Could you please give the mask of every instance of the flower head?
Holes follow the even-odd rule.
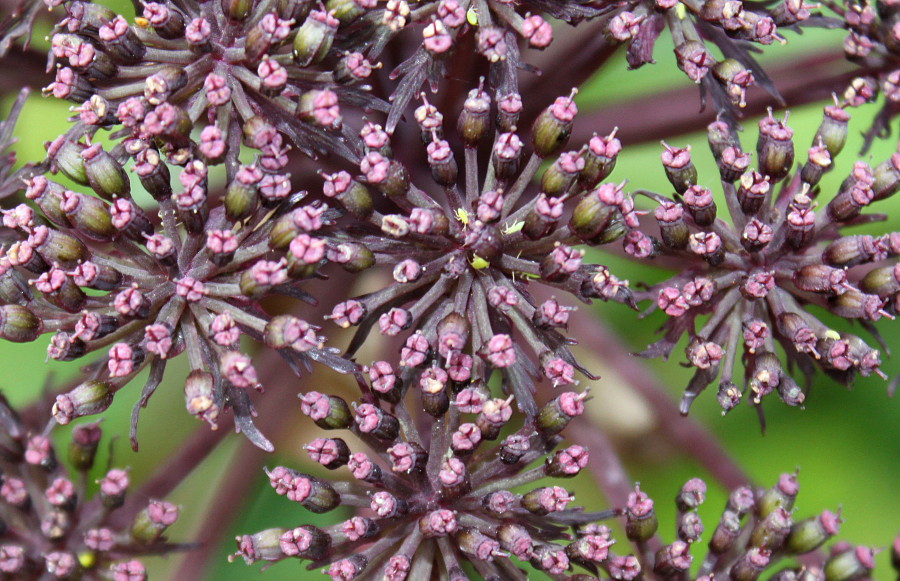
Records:
[[[792,173],[794,154],[792,129],[770,115],[760,121],[756,169],[749,168],[749,159],[736,135],[721,121],[709,126],[709,142],[718,163],[730,222],[721,218],[711,191],[699,183],[686,149],[673,156],[671,147],[663,155],[663,163],[677,193],[673,198],[648,193],[658,204],[653,213],[660,231],[657,239],[634,229],[625,239],[641,240],[662,261],[677,261],[681,273],[640,295],[670,317],[663,327],[664,338],[648,348],[643,355],[668,357],[681,335],[688,335],[687,360],[696,370],[681,403],[685,413],[693,399],[721,373],[718,397],[724,411],[736,406],[746,388],[750,402],[757,406],[764,397],[775,392],[787,405],[802,405],[806,393],[785,371],[779,351],[809,379],[816,366],[846,384],[857,375],[881,374],[879,352],[856,335],[834,331],[807,307],[816,306],[870,329],[871,322],[895,312],[900,272],[885,260],[900,253],[896,233],[877,236],[844,233],[844,227],[879,219],[863,213],[868,205],[893,195],[900,187],[900,153],[874,168],[859,160],[835,193],[825,199],[818,181],[831,167],[846,138],[849,115],[842,107],[829,106],[802,168]],[[746,368],[741,380],[734,369],[740,352]]]
[[[868,149],[874,137],[890,135],[891,120],[896,117],[900,98],[900,54],[900,25],[897,20],[897,7],[889,3],[880,9],[873,5],[860,2],[849,1],[828,6],[838,15],[838,21],[847,31],[843,46],[846,58],[859,65],[864,72],[861,77],[854,79],[844,91],[843,98],[852,106],[876,100],[879,91],[884,95],[885,101],[871,128],[867,131],[864,149]]]
[[[467,560],[486,578],[516,570],[509,558],[513,556],[555,576],[565,572],[576,555],[590,567],[605,558],[609,534],[591,534],[576,541],[565,531],[570,527],[608,517],[613,513],[585,513],[571,505],[575,498],[558,482],[539,482],[543,477],[564,478],[575,476],[588,464],[588,449],[575,445],[556,450],[562,439],[559,434],[571,420],[583,413],[586,393],[564,392],[541,407],[538,414],[522,423],[514,417],[510,399],[494,398],[479,377],[464,385],[448,380],[449,367],[435,365],[423,371],[402,366],[396,370],[384,360],[371,366],[359,400],[350,405],[340,397],[313,391],[300,395],[302,412],[326,430],[348,430],[366,445],[364,451],[355,449],[337,434],[315,439],[304,447],[311,459],[330,470],[350,472],[350,483],[318,478],[281,466],[266,471],[274,491],[318,514],[343,506],[361,509],[346,521],[322,528],[304,524],[288,529],[274,528],[238,537],[238,553],[248,563],[296,557],[312,561],[310,568],[321,568],[334,579],[347,581],[363,574],[376,574],[400,581],[415,572],[446,571],[452,579],[462,575],[462,563]]]
[[[364,78],[371,66],[362,55],[345,53],[335,39],[343,37],[340,23],[332,13],[308,3],[271,3],[237,0],[180,5],[164,2],[144,2],[142,12],[133,23],[102,5],[78,1],[66,3],[68,14],[61,31],[52,36],[52,54],[58,64],[55,80],[45,91],[78,104],[79,122],[69,134],[72,138],[121,125],[117,136],[133,140],[161,142],[176,153],[194,141],[210,160],[226,155],[233,162],[242,134],[268,157],[278,159],[288,150],[280,136],[263,144],[257,130],[262,119],[278,127],[293,145],[307,152],[334,151],[346,156],[350,154],[340,135],[341,121],[340,102],[353,93],[355,102],[376,106],[375,100],[345,86]],[[345,66],[330,70],[319,65],[324,59],[339,59]],[[198,140],[190,131],[204,129]]]
[[[632,208],[617,188],[591,189],[612,170],[620,145],[614,135],[594,138],[582,150],[562,152],[577,111],[571,96],[558,98],[537,117],[528,146],[514,129],[521,103],[517,94],[499,98],[496,131],[491,120],[491,97],[480,87],[471,91],[459,118],[458,132],[466,147],[460,156],[445,139],[441,113],[426,100],[416,112],[431,178],[410,171],[380,126],[369,123],[361,136],[367,147],[359,167],[360,181],[344,171],[325,176],[325,196],[333,199],[356,221],[342,233],[322,231],[320,243],[329,247],[329,259],[354,272],[373,265],[391,269],[393,282],[381,290],[339,303],[329,318],[341,327],[359,326],[349,351],[355,352],[373,327],[385,336],[404,336],[401,365],[424,368],[437,361],[447,366],[452,381],[461,382],[499,370],[506,390],[530,416],[535,413],[530,376],[545,376],[556,386],[573,384],[576,369],[589,376],[574,360],[563,333],[572,309],[551,296],[539,302],[527,290],[533,284],[568,293],[580,299],[600,298],[629,303],[631,295],[626,282],[617,280],[605,267],[586,263],[581,245],[608,242],[624,233],[624,222],[635,219]],[[484,142],[492,143],[486,178],[481,179],[478,146]],[[531,193],[531,183],[545,158],[554,161],[541,175],[539,194]],[[601,208],[601,196],[610,198],[610,205]]]
[[[100,442],[101,430],[98,424],[80,424],[73,429],[66,462],[59,457],[48,435],[25,427],[0,395],[0,462],[4,474],[0,482],[0,506],[3,510],[5,527],[0,535],[0,573],[11,578],[25,580],[53,579],[101,578],[119,581],[144,581],[147,576],[141,557],[164,553],[181,548],[166,541],[165,532],[177,520],[179,508],[163,500],[151,500],[138,514],[120,515],[130,483],[127,469],[111,468],[97,482],[99,490],[91,496],[86,494],[85,486]]]
[[[326,348],[318,327],[292,315],[269,316],[258,303],[265,296],[283,295],[311,302],[311,297],[300,289],[302,279],[313,273],[316,262],[287,248],[270,245],[270,233],[293,216],[315,214],[317,206],[300,205],[304,192],[294,193],[289,174],[268,163],[262,149],[278,135],[273,126],[259,120],[254,126],[258,136],[267,136],[258,146],[261,156],[251,163],[230,166],[223,198],[210,191],[210,167],[203,147],[189,152],[179,166],[167,162],[158,149],[145,142],[131,154],[141,185],[155,198],[159,210],[145,211],[130,194],[130,183],[123,166],[129,159],[118,146],[107,152],[98,143],[83,148],[62,137],[57,154],[57,169],[91,186],[93,193],[70,190],[42,175],[27,180],[26,196],[37,208],[23,204],[3,213],[4,225],[17,231],[20,239],[7,248],[2,258],[3,279],[0,335],[11,341],[32,341],[43,333],[52,333],[47,356],[57,360],[73,360],[95,351],[107,356],[90,381],[90,389],[59,402],[54,415],[60,423],[105,409],[115,392],[147,367],[151,371],[133,415],[132,442],[135,447],[137,415],[162,380],[167,362],[185,352],[192,369],[184,385],[187,411],[216,427],[221,412],[234,410],[238,428],[264,449],[272,446],[252,424],[253,411],[248,392],[263,389],[251,358],[240,349],[240,338],[246,335],[277,350],[297,372],[315,359],[347,372],[355,367]],[[170,186],[170,167],[178,170],[177,187]]]
[[[869,575],[874,567],[873,550],[840,542],[833,543],[828,559],[817,558],[815,551],[837,535],[842,521],[839,514],[826,510],[817,515],[801,519],[794,517],[794,504],[799,488],[795,474],[782,474],[775,486],[767,489],[744,486],[732,491],[715,527],[705,529],[696,509],[704,500],[707,485],[697,478],[687,482],[676,497],[676,538],[671,542],[662,541],[656,533],[657,522],[653,501],[637,488],[629,498],[624,516],[627,536],[640,550],[634,555],[619,556],[612,552],[600,566],[611,578],[621,580],[644,578],[658,580],[685,578],[707,581],[718,579],[752,580],[775,573],[774,578],[848,580]],[[802,565],[793,559],[805,555]],[[706,552],[699,548],[707,545]]]

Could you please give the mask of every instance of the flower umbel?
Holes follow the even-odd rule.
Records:
[[[270,529],[238,538],[239,553],[248,563],[298,557],[312,561],[311,568],[323,567],[334,580],[348,581],[364,573],[382,575],[392,581],[431,578],[441,572],[452,579],[463,578],[462,561],[469,561],[483,577],[526,578],[510,559],[511,555],[555,576],[569,569],[571,539],[566,528],[608,517],[614,513],[585,513],[569,507],[574,498],[562,487],[551,482],[535,487],[543,477],[564,478],[575,476],[588,463],[588,450],[576,445],[554,451],[563,439],[558,435],[572,419],[583,413],[586,393],[565,392],[543,405],[535,416],[520,424],[514,417],[510,399],[493,398],[484,382],[461,383],[448,379],[449,367],[436,362],[423,371],[405,366],[395,373],[389,362],[379,361],[368,369],[370,383],[361,382],[362,398],[351,406],[340,397],[310,391],[300,396],[302,411],[324,430],[348,430],[366,445],[367,451],[353,451],[342,437],[318,438],[304,446],[311,459],[330,470],[348,470],[355,480],[345,483],[317,478],[280,466],[266,472],[276,492],[318,514],[342,506],[363,509],[348,520],[323,529],[305,524],[291,529]],[[601,559],[610,541],[591,537],[589,559]],[[524,486],[525,493],[513,493]]]
[[[88,474],[92,469],[101,437],[99,424],[80,424],[73,429],[65,463],[58,455],[47,433],[34,432],[24,425],[0,394],[0,462],[3,472],[0,488],[0,507],[5,525],[0,536],[0,572],[7,578],[21,580],[72,579],[110,579],[116,581],[143,581],[148,578],[141,557],[161,554],[185,548],[166,541],[165,532],[178,518],[179,508],[168,502],[153,499],[138,514],[127,516],[132,522],[123,526],[120,514],[130,482],[128,470],[112,468],[97,482],[99,489],[93,496],[88,496]]]
[[[374,265],[391,268],[394,282],[381,290],[337,304],[329,318],[342,327],[359,326],[348,352],[354,353],[375,325],[383,336],[398,336],[408,330],[400,364],[416,368],[437,357],[448,363],[452,381],[465,382],[472,376],[487,378],[492,368],[503,376],[504,388],[528,415],[535,415],[531,377],[544,376],[557,386],[575,383],[575,369],[592,378],[574,359],[563,334],[571,309],[551,297],[539,304],[526,289],[532,284],[568,293],[586,302],[593,298],[630,303],[630,290],[603,266],[584,263],[582,245],[610,242],[624,233],[624,222],[635,219],[632,208],[615,187],[591,189],[612,171],[620,146],[614,135],[595,137],[582,150],[563,152],[577,109],[571,96],[558,98],[537,117],[531,132],[531,155],[515,129],[522,100],[515,94],[498,98],[497,129],[492,128],[490,95],[480,87],[471,91],[459,118],[458,132],[465,145],[462,168],[444,135],[443,116],[427,100],[416,111],[432,180],[410,172],[392,151],[388,136],[377,124],[366,125],[362,137],[367,149],[359,166],[364,180],[374,191],[345,172],[326,175],[325,195],[337,201],[356,221],[350,237],[325,231],[311,235],[324,238],[332,249],[330,259],[353,271]],[[486,178],[481,183],[478,145],[486,141],[492,143]],[[528,192],[545,158],[554,161],[540,176],[540,194]],[[600,210],[600,189],[622,204]]]
[[[57,406],[54,413],[60,423],[105,409],[114,393],[146,367],[151,370],[132,418],[132,444],[136,447],[137,416],[161,381],[167,362],[185,351],[192,369],[184,386],[187,410],[216,428],[220,412],[234,410],[237,428],[264,449],[272,446],[254,426],[248,391],[263,390],[250,357],[241,351],[239,341],[245,335],[278,350],[296,372],[317,359],[345,372],[355,368],[326,348],[317,327],[291,315],[269,316],[258,303],[263,297],[281,295],[314,303],[300,288],[302,278],[311,274],[307,262],[298,271],[294,254],[270,248],[269,233],[282,215],[293,209],[305,194],[293,192],[289,175],[268,164],[264,154],[253,163],[237,165],[222,199],[210,192],[210,167],[203,146],[180,161],[179,189],[171,188],[169,167],[159,150],[145,142],[134,152],[134,168],[143,186],[158,202],[159,222],[135,202],[122,164],[128,160],[119,146],[107,153],[98,143],[82,148],[62,137],[57,169],[91,186],[92,194],[70,190],[41,175],[28,179],[26,195],[40,211],[24,204],[3,213],[4,225],[19,232],[19,240],[8,247],[0,263],[3,274],[0,336],[16,342],[31,341],[43,333],[53,333],[47,353],[52,360],[74,360],[92,352],[107,352],[106,360],[89,370],[93,388],[106,390],[97,403]],[[271,142],[280,135],[269,123],[255,122],[256,146]]]
[[[681,335],[688,334],[687,359],[696,370],[680,404],[685,414],[694,398],[721,373],[718,398],[725,412],[736,406],[746,388],[753,406],[774,391],[787,405],[802,405],[806,394],[784,370],[777,349],[809,379],[817,366],[842,383],[850,383],[855,375],[881,374],[879,352],[855,335],[832,330],[807,308],[813,304],[872,331],[871,322],[895,312],[900,270],[883,262],[900,253],[900,237],[895,233],[879,236],[843,234],[844,227],[879,220],[880,216],[862,214],[869,204],[888,198],[900,189],[900,153],[874,168],[859,160],[835,193],[819,209],[820,180],[843,147],[847,134],[849,115],[842,107],[829,106],[802,169],[793,173],[794,147],[791,129],[770,114],[760,122],[756,169],[752,169],[737,137],[722,121],[709,126],[709,143],[718,164],[730,223],[719,218],[711,190],[699,184],[688,150],[666,147],[662,162],[677,194],[672,198],[642,191],[659,204],[653,212],[659,228],[659,239],[633,229],[626,237],[626,251],[639,258],[654,256],[680,265],[681,273],[639,295],[670,316],[663,328],[665,337],[642,353],[648,356],[668,356]],[[743,380],[736,379],[735,366],[740,350],[745,367]]]

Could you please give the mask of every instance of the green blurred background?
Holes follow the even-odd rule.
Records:
[[[900,530],[900,403],[887,395],[887,383],[876,377],[861,378],[850,391],[819,375],[803,409],[788,408],[772,398],[764,405],[768,422],[766,433],[761,433],[755,411],[744,404],[723,418],[712,393],[704,393],[695,402],[690,416],[710,430],[756,483],[770,486],[780,473],[799,469],[801,492],[797,504],[797,519],[839,507],[845,520],[840,537],[851,542],[885,548]],[[315,516],[273,493],[259,465],[232,462],[247,445],[240,436],[230,435],[169,499],[181,505],[184,513],[169,535],[174,540],[204,539],[217,544],[214,563],[205,579],[217,580],[322,578],[318,572],[308,573],[294,561],[277,565],[260,575],[240,561],[229,565],[225,557],[234,550],[234,535],[271,527],[335,521],[334,515]],[[672,499],[686,478],[705,475],[696,463],[680,454],[655,429],[655,420],[645,404],[617,381],[615,362],[583,345],[591,360],[588,366],[604,378],[590,383],[598,422],[606,422],[633,476],[657,502],[663,540],[674,539]],[[102,424],[107,436],[117,435],[113,450],[116,465],[130,467],[133,482],[147,478],[199,424],[183,412],[180,379],[187,371],[178,361],[168,368],[167,377],[140,420],[141,453],[132,453],[127,441],[129,411],[139,394],[141,380],[134,381],[118,395]],[[675,67],[671,45],[664,36],[656,50],[658,64],[627,73],[624,58],[616,58],[577,97],[583,111],[689,83]],[[43,385],[73,377],[77,365],[45,361],[45,339],[30,345],[0,344],[0,386],[15,404],[22,405],[34,400]],[[64,130],[68,104],[41,98],[37,89],[29,100],[17,130],[19,160],[34,160],[43,156],[42,144]],[[639,188],[667,192],[669,187],[659,161],[659,143],[625,146],[611,180],[629,179],[627,191]],[[629,350],[640,350],[652,341],[662,320],[658,313],[636,323],[635,314],[619,305],[601,304],[584,309],[616,331]],[[266,466],[284,465],[311,470],[301,447],[313,434],[294,401],[287,402],[297,418],[278,434],[267,434],[275,440],[278,453],[263,460]],[[841,32],[818,31],[800,38],[789,34],[790,46],[768,51],[762,61],[770,63],[840,45]],[[853,112],[851,139],[822,188],[831,192],[847,173],[862,142],[859,132],[867,128],[877,108],[870,106]],[[801,161],[821,118],[822,103],[792,110],[789,124],[795,131],[797,158]],[[703,133],[668,138],[675,147],[691,144],[701,183],[715,184],[717,173]],[[253,485],[240,505],[208,506],[225,479],[247,470],[254,472]],[[692,373],[678,365],[682,344],[669,362],[646,362],[676,401]],[[591,259],[608,265],[619,278],[648,280],[648,267],[599,253]],[[570,484],[577,500],[591,509],[606,508],[588,476],[582,475]],[[724,502],[725,491],[711,483],[709,498],[701,512],[709,537]],[[152,560],[152,579],[186,579],[179,574],[180,556]],[[333,372],[319,371],[316,376],[290,381],[295,393],[340,380]],[[207,510],[233,512],[234,520],[227,531],[209,529],[205,516]],[[864,159],[874,166],[896,149],[896,137],[877,143]],[[898,322],[882,321],[876,324],[895,352],[900,352]],[[895,578],[886,551],[878,555],[877,579]],[[752,150],[756,139],[755,118],[745,121],[745,149]],[[900,373],[899,360],[885,357],[883,369],[891,378]],[[877,232],[900,229],[900,212],[895,212],[887,226],[877,225]],[[899,209],[897,197],[877,205],[881,213]],[[5,96],[0,105],[1,112],[7,112],[13,96]],[[56,436],[65,442],[69,431],[61,428]],[[654,271],[652,280],[665,279],[665,272]],[[607,133],[612,127],[595,127],[596,132]],[[118,6],[126,16],[131,8]]]

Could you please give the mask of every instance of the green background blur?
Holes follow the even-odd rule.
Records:
[[[825,509],[841,509],[844,520],[840,538],[856,543],[885,548],[900,531],[900,401],[887,397],[887,383],[876,377],[861,378],[850,391],[818,375],[804,409],[787,408],[773,397],[764,406],[769,426],[763,436],[754,410],[743,404],[723,419],[712,393],[704,393],[695,402],[690,415],[711,430],[756,483],[770,486],[781,472],[799,470],[800,493],[795,518],[805,518]],[[183,506],[183,516],[169,534],[176,541],[200,538],[219,545],[207,580],[324,578],[317,572],[309,573],[294,561],[275,565],[262,576],[239,561],[229,565],[225,557],[234,550],[233,536],[275,526],[336,522],[334,515],[314,516],[272,492],[259,465],[232,464],[233,457],[246,445],[240,436],[231,435],[169,499]],[[610,428],[633,477],[657,502],[663,541],[674,539],[672,499],[686,478],[705,475],[693,461],[680,455],[653,430],[653,420],[640,400],[620,390],[614,365],[598,353],[588,366],[604,378],[590,384],[601,417],[620,418]],[[129,412],[140,391],[140,377],[120,392],[102,424],[107,437],[117,435],[113,456],[117,466],[130,466],[133,482],[143,480],[199,425],[184,412],[180,378],[187,372],[180,360],[169,366],[166,379],[140,420],[141,453],[133,454],[127,442]],[[627,73],[624,59],[618,58],[581,91],[578,102],[583,111],[651,92],[689,84],[674,64],[671,46],[664,35],[656,49],[658,64]],[[16,405],[33,401],[46,381],[60,381],[75,375],[77,364],[45,362],[45,337],[30,345],[0,344],[0,386]],[[68,104],[42,98],[35,90],[17,127],[19,160],[34,160],[43,156],[42,144],[64,130]],[[625,146],[610,180],[630,180],[626,191],[641,188],[663,192],[670,191],[659,160],[660,144]],[[656,338],[655,331],[662,321],[658,313],[636,323],[636,314],[616,304],[580,307],[616,330],[629,350],[640,350]],[[271,434],[279,452],[263,461],[269,467],[279,464],[311,470],[301,447],[313,434],[294,401],[290,402],[297,419],[279,434]],[[875,106],[852,112],[851,139],[823,184],[824,197],[846,176],[861,145],[860,131],[868,128]],[[789,46],[768,51],[767,63],[840,45],[842,33],[818,31],[800,38],[789,34]],[[213,496],[228,476],[249,469],[257,474],[242,506],[208,507]],[[822,103],[792,110],[789,124],[795,131],[797,158],[801,162],[821,117]],[[690,143],[702,184],[715,184],[717,173],[703,133],[667,139],[675,147]],[[646,365],[665,383],[673,399],[677,399],[692,373],[678,365],[683,342],[669,362],[649,361]],[[606,264],[622,279],[650,278],[646,264],[637,269],[626,260],[599,254],[590,260]],[[710,496],[700,512],[709,537],[724,503],[725,492],[710,482]],[[584,475],[566,484],[589,509],[606,508],[589,478]],[[180,555],[150,560],[152,579],[182,579],[178,572]],[[207,510],[233,512],[234,521],[227,531],[208,530],[203,517]],[[894,213],[887,226],[876,225],[877,233],[900,229],[900,198],[878,204],[874,211]],[[896,135],[877,143],[864,159],[874,167],[896,149]],[[895,353],[900,353],[900,322],[882,321],[876,324]],[[315,377],[292,381],[295,392],[323,388],[320,382],[336,381],[334,373],[322,372]],[[875,579],[896,578],[885,551],[879,555]],[[752,150],[756,140],[755,118],[746,120],[743,142],[746,150]],[[900,373],[900,361],[886,356],[883,369],[891,378]],[[8,111],[11,95],[0,101],[0,112]],[[651,281],[663,279],[666,273],[653,271]],[[69,430],[61,429],[56,434],[64,442]],[[596,127],[596,132],[607,133],[612,127]]]

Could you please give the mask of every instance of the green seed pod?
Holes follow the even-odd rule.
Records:
[[[356,273],[367,269],[371,267],[375,264],[375,257],[371,250],[363,244],[351,242],[342,242],[329,249],[328,253],[328,257],[330,261],[340,264],[347,272]]]
[[[586,242],[597,243],[607,237],[607,231],[611,228],[617,231],[615,227],[617,223],[621,224],[622,220],[621,212],[615,207],[602,202],[595,193],[591,192],[584,196],[579,202],[573,211],[569,224],[570,229],[580,238]]]
[[[541,178],[541,189],[540,191],[550,196],[560,196],[566,191],[585,168],[585,162],[580,152],[568,152],[560,155],[551,166],[546,169]]]
[[[287,556],[283,550],[281,540],[283,536],[292,532],[282,528],[269,528],[250,535],[244,535],[237,538],[239,550],[238,554],[242,556],[249,565],[259,560],[264,561],[280,561]]]
[[[584,413],[584,401],[587,396],[587,391],[580,394],[573,392],[564,392],[543,406],[538,412],[535,422],[535,427],[543,434],[548,437],[560,433],[572,419]]]
[[[866,275],[859,283],[859,287],[864,293],[875,294],[883,298],[886,298],[900,291],[900,263],[890,266],[886,266],[873,269],[869,271]]]
[[[325,10],[332,15],[343,24],[347,24],[352,22],[365,14],[367,10],[359,0],[326,0],[325,5]]]
[[[170,198],[172,194],[170,173],[168,167],[162,160],[157,150],[148,148],[142,151],[135,156],[134,170],[143,186],[151,195],[155,200],[159,201]]]
[[[778,507],[761,520],[757,522],[751,533],[749,541],[751,546],[773,552],[779,550],[786,539],[791,529],[793,523],[789,513],[785,509]]]
[[[796,478],[796,473],[785,473],[780,475],[778,483],[771,488],[766,490],[758,500],[755,506],[757,517],[764,518],[779,507],[789,512],[793,507],[799,488]]]
[[[665,149],[661,155],[661,159],[667,178],[678,194],[682,194],[691,186],[696,185],[698,176],[696,168],[691,160],[690,151],[690,146],[683,148],[674,148],[663,142]]]

